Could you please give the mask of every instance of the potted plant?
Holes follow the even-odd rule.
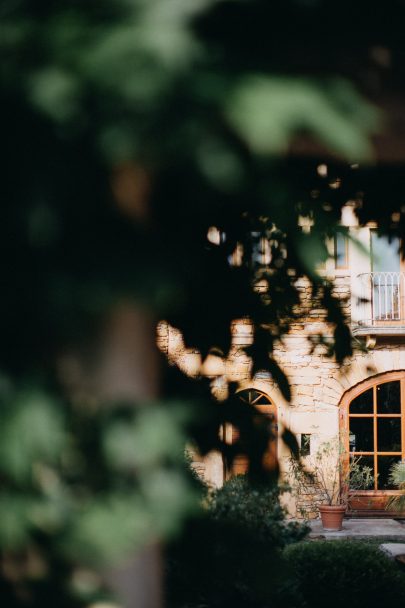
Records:
[[[390,469],[389,478],[389,482],[393,485],[397,487],[400,493],[391,497],[388,501],[386,506],[386,510],[391,510],[399,512],[405,512],[405,460],[402,460],[393,464]]]
[[[293,476],[296,482],[295,487],[299,494],[309,497],[310,501],[320,514],[322,525],[325,530],[341,530],[343,519],[347,506],[348,489],[354,490],[367,489],[373,485],[374,480],[371,467],[361,465],[361,457],[350,455],[348,460],[345,456],[338,440],[333,440],[322,444],[315,454],[295,462],[292,466]]]

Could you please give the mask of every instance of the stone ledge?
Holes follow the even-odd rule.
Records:
[[[340,531],[325,531],[322,527],[320,519],[314,520],[310,522],[311,531],[308,538],[323,538],[328,540],[353,538],[356,539],[367,539],[374,538],[389,541],[401,541],[405,542],[405,525],[394,519],[382,518],[375,519],[373,518],[348,518],[343,520],[343,529]]]
[[[405,557],[405,543],[385,543],[380,545],[380,549],[390,558],[394,560],[400,557]]]

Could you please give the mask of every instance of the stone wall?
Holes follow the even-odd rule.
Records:
[[[297,285],[301,295],[302,316],[299,322],[292,324],[289,333],[281,343],[276,345],[274,356],[288,377],[291,386],[292,396],[290,404],[286,403],[277,387],[265,371],[250,379],[251,361],[242,348],[252,343],[253,337],[252,325],[248,319],[236,320],[232,326],[232,348],[226,361],[209,354],[203,362],[197,350],[185,349],[181,333],[162,322],[158,328],[158,344],[161,350],[167,354],[169,361],[191,376],[201,374],[211,377],[214,392],[219,399],[226,395],[227,381],[237,382],[241,388],[255,388],[266,393],[277,407],[280,430],[287,426],[300,438],[302,434],[310,435],[310,453],[315,453],[321,444],[339,435],[339,405],[345,392],[361,382],[375,375],[394,370],[405,370],[405,345],[401,340],[377,343],[374,349],[366,352],[359,349],[345,365],[341,366],[327,356],[325,345],[315,345],[317,336],[332,337],[332,328],[325,321],[325,313],[312,298],[311,287],[302,279]],[[205,460],[196,462],[197,468],[209,483],[220,486],[223,481],[224,468],[220,454],[210,454]],[[335,273],[334,292],[341,299],[345,313],[349,320],[353,303],[351,296],[351,285],[353,281],[353,273],[345,272]],[[316,504],[316,487],[305,496],[286,499],[286,503],[291,513],[307,508],[309,503]],[[290,455],[285,445],[279,440],[278,453],[281,470],[288,477]]]

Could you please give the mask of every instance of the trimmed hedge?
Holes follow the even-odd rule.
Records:
[[[405,576],[396,563],[384,555],[378,547],[359,541],[336,540],[338,541],[315,541],[299,543],[286,548],[284,554],[289,570],[294,576],[305,606],[309,608],[364,608],[405,606]]]
[[[385,556],[377,546],[361,541],[311,541],[295,542],[303,537],[307,528],[286,521],[278,500],[278,489],[271,487],[253,487],[245,477],[235,477],[207,498],[205,516],[189,522],[180,538],[173,542],[168,549],[167,572],[167,604],[169,608],[378,608],[405,606],[405,574],[396,563]]]

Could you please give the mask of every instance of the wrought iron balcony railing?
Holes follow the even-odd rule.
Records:
[[[372,272],[370,273],[363,273],[357,276],[358,282],[356,291],[358,295],[358,303],[356,311],[352,311],[352,319],[359,329],[364,328],[375,328],[380,333],[384,333],[388,328],[392,328],[392,333],[401,333],[401,328],[405,328],[405,272]]]

